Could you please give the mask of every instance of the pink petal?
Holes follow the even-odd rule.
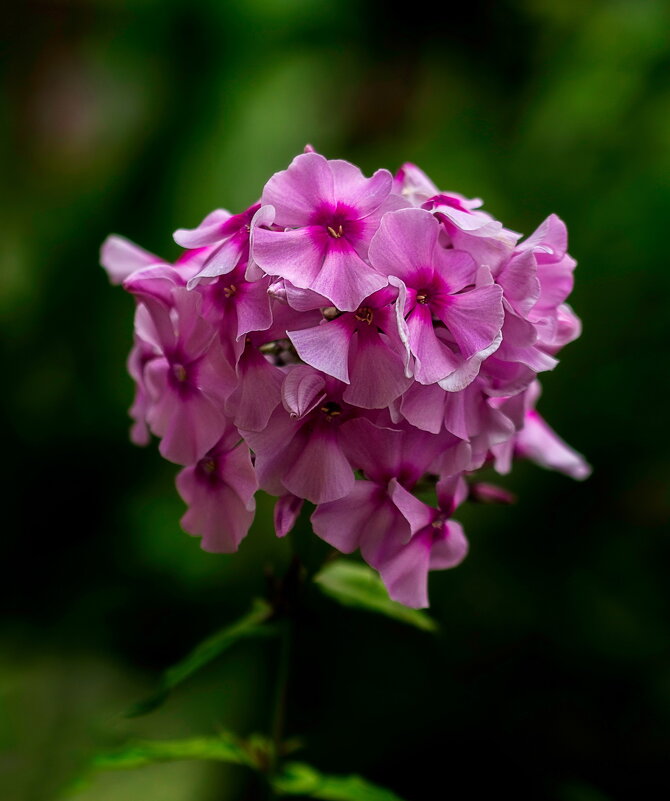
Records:
[[[292,530],[298,518],[303,506],[303,500],[291,494],[285,494],[277,499],[275,503],[273,517],[275,530],[277,537],[283,538]]]
[[[403,515],[409,524],[411,535],[414,536],[424,528],[431,525],[436,515],[436,511],[422,502],[398,483],[394,477],[389,483],[388,488],[389,494],[394,504]]]
[[[301,419],[311,411],[326,397],[324,377],[307,365],[297,365],[288,370],[281,389],[282,404],[291,417]]]
[[[577,452],[561,439],[536,411],[531,411],[526,416],[524,427],[517,433],[515,443],[518,455],[529,459],[544,467],[562,472],[571,477],[580,480],[587,478],[591,473],[591,468],[582,455]]]
[[[432,269],[433,253],[440,229],[440,225],[430,212],[420,209],[405,209],[387,213],[382,219],[379,229],[370,243],[369,254],[370,261],[375,270],[385,276],[394,275],[411,285],[416,271],[428,268]]]
[[[303,437],[302,448],[293,461],[286,465],[287,471],[283,477],[284,487],[294,494],[318,504],[339,499],[350,493],[354,485],[354,477],[353,472],[341,449],[335,432],[331,429],[319,427]]]
[[[276,210],[276,224],[283,226],[299,226],[307,224],[314,211],[323,204],[334,200],[333,189],[333,176],[326,159],[318,153],[307,153],[296,156],[286,170],[275,173],[266,184],[262,196],[262,203],[274,206]]]
[[[491,345],[500,331],[503,323],[504,315],[501,301],[503,289],[494,285],[480,288],[454,295],[450,295],[447,302],[438,311],[440,317],[447,326],[458,345],[464,358],[468,359]]]
[[[162,262],[160,258],[138,246],[126,238],[116,235],[111,235],[106,238],[101,247],[100,256],[100,261],[107,273],[111,283],[117,285],[122,283],[129,275],[138,270],[151,265]]]
[[[337,240],[343,244],[329,247],[318,275],[309,285],[312,290],[326,297],[339,309],[345,311],[355,311],[365,298],[387,285],[389,281],[376,272],[361,259],[352,247],[342,240]],[[285,276],[295,282],[290,276]]]
[[[319,505],[310,518],[315,533],[322,539],[343,553],[351,553],[361,546],[361,542],[369,531],[370,527],[376,524],[380,510],[387,502],[385,491],[372,481],[358,480],[348,494],[341,499]]]
[[[384,169],[377,170],[370,179],[366,178],[359,168],[343,160],[329,160],[328,164],[333,175],[334,185],[333,195],[335,200],[349,206],[356,211],[358,217],[363,218],[375,211],[380,206],[390,193],[393,181],[391,173]]]
[[[238,379],[236,387],[228,399],[226,406],[227,414],[232,415],[235,424],[238,428],[253,431],[260,431],[266,427],[269,419],[281,400],[281,388],[284,378],[283,372],[277,367],[269,363],[257,349],[252,346],[248,346],[241,357],[238,366]]]
[[[348,363],[350,346],[355,326],[355,321],[352,315],[347,314],[328,322],[324,321],[319,325],[312,328],[307,328],[297,331],[287,331],[288,336],[302,360],[321,371],[338,379],[348,384],[349,380]]]
[[[343,392],[343,399],[350,404],[367,409],[379,409],[387,407],[394,399],[398,397],[412,384],[412,380],[405,377],[403,360],[399,354],[388,347],[386,338],[376,332],[369,333],[364,330],[354,337],[350,358],[351,368],[351,384]]]
[[[444,343],[437,338],[433,325],[431,311],[426,305],[417,304],[408,318],[407,323],[411,350],[415,357],[414,375],[417,381],[422,384],[432,384],[445,378],[456,370],[459,366],[460,361]]]
[[[254,236],[253,258],[263,271],[270,275],[277,275],[287,279],[296,287],[310,289],[317,279],[322,268],[327,251],[327,244],[315,238],[310,226],[293,230],[281,231],[271,231],[263,229],[257,229]]]
[[[226,210],[219,209],[209,213],[195,229],[179,229],[173,233],[173,237],[176,243],[183,247],[191,249],[213,244],[221,240],[222,236],[222,228],[224,224],[234,216]]]
[[[469,546],[462,527],[460,523],[450,520],[444,524],[443,536],[434,540],[430,553],[430,560],[429,564],[430,570],[448,569],[460,564],[467,555]]]

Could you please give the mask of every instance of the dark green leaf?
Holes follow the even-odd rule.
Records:
[[[338,559],[329,563],[315,576],[315,580],[326,594],[345,605],[377,612],[427,631],[436,631],[437,623],[424,612],[406,607],[390,599],[383,583],[376,572],[369,567],[349,560]]]
[[[170,690],[217,657],[234,643],[243,638],[273,634],[274,630],[266,624],[273,614],[273,608],[264,600],[256,600],[250,612],[238,621],[220,630],[197,645],[187,657],[164,672],[158,688],[155,693],[131,707],[126,713],[127,718],[146,714],[162,704],[169,695]]]
[[[373,784],[356,775],[346,776],[333,776],[323,775],[313,768],[303,763],[287,763],[284,767],[282,773],[273,780],[273,786],[276,792],[283,795],[301,795],[326,801],[403,801],[391,791]]]

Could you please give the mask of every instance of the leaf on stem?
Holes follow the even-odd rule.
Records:
[[[343,559],[337,559],[323,567],[314,579],[324,593],[344,605],[376,612],[427,631],[435,631],[438,627],[436,622],[424,612],[409,608],[389,598],[388,593],[382,581],[374,570],[366,565]]]
[[[282,795],[301,795],[326,801],[403,801],[398,796],[389,790],[373,784],[357,775],[345,776],[335,776],[323,775],[310,766],[303,763],[287,763],[280,774],[272,780],[272,784],[275,791]]]
[[[240,639],[259,636],[266,636],[276,633],[268,623],[273,614],[273,608],[265,601],[257,599],[249,613],[234,623],[216,632],[197,645],[188,656],[164,672],[157,689],[152,695],[132,706],[126,713],[126,717],[134,717],[143,715],[152,711],[164,702],[172,689],[198,670],[212,661],[228,648]]]
[[[150,764],[182,760],[210,760],[257,767],[253,758],[243,741],[230,733],[224,732],[214,737],[202,737],[177,740],[153,741],[139,741],[109,753],[99,755],[94,758],[91,766],[93,771],[121,770],[138,768]]]

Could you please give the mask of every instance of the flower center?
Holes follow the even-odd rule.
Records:
[[[205,473],[209,475],[213,474],[216,469],[216,463],[214,459],[210,457],[201,460],[200,464],[202,469]]]
[[[424,289],[420,289],[417,293],[416,298],[417,302],[423,304],[427,304],[429,301],[429,295],[428,290]]]
[[[355,315],[355,319],[361,322],[367,323],[369,326],[372,322],[374,317],[374,312],[372,308],[365,306],[360,306]]]
[[[325,415],[328,420],[331,420],[340,415],[341,415],[342,411],[340,405],[337,403],[332,401],[328,401],[320,407],[320,411]]]
[[[181,363],[177,363],[172,366],[172,371],[175,378],[178,382],[183,383],[187,380],[187,372],[185,367]]]
[[[232,284],[230,286],[226,287],[223,289],[223,293],[225,298],[229,298],[235,294],[237,290],[237,289],[236,285]]]
[[[333,226],[327,226],[327,231],[331,237],[337,239],[343,236],[344,232],[342,224],[339,224],[336,230]]]

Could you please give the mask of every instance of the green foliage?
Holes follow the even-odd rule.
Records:
[[[272,775],[270,754],[272,747],[265,737],[253,735],[246,741],[228,732],[222,732],[218,736],[158,741],[139,741],[110,752],[96,756],[82,780],[71,789],[75,793],[85,787],[92,776],[101,771],[131,770],[153,764],[186,760],[205,760],[245,766],[268,774],[268,781],[278,795],[302,796],[329,801],[403,801],[398,796],[355,775],[342,777],[324,775],[305,763],[287,763],[277,775]]]
[[[316,799],[323,799],[327,801],[403,801],[397,795],[386,789],[373,784],[356,775],[346,776],[333,776],[323,775],[313,768],[303,763],[288,763],[281,774],[273,782],[273,786],[276,792],[283,795],[301,795]]]
[[[131,707],[126,714],[127,717],[134,717],[149,713],[164,702],[172,689],[201,668],[215,659],[228,648],[241,639],[252,637],[274,635],[274,629],[267,624],[273,613],[272,607],[265,601],[256,599],[250,612],[239,620],[215,633],[197,645],[188,656],[165,671],[162,677],[157,691],[147,698]]]
[[[118,750],[96,756],[93,760],[91,767],[92,771],[100,771],[133,769],[158,762],[168,762],[180,760],[209,760],[256,767],[256,763],[247,746],[233,734],[223,732],[215,737],[205,737],[160,741],[141,741],[130,744]]]
[[[315,576],[315,580],[324,593],[344,605],[379,613],[426,631],[437,631],[437,623],[424,612],[408,608],[390,599],[387,591],[377,573],[367,566],[348,560],[338,559],[329,563]]]

